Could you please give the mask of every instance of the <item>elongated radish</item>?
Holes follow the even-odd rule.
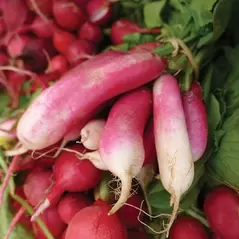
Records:
[[[32,217],[33,222],[37,216],[41,213],[47,208],[52,205],[55,205],[58,201],[60,197],[65,191],[72,192],[82,192],[93,188],[97,185],[101,178],[101,171],[95,167],[94,167],[92,163],[87,160],[80,161],[75,154],[71,152],[63,151],[58,157],[55,163],[53,172],[54,174],[55,184],[49,192],[45,200],[38,208],[35,213]],[[84,149],[79,145],[75,145],[70,147],[71,150],[82,152]]]
[[[164,187],[171,195],[170,205],[174,205],[172,215],[166,231],[169,232],[177,213],[181,196],[188,190],[192,183],[194,176],[194,166],[189,138],[186,126],[186,121],[183,108],[179,86],[176,79],[172,76],[167,74],[156,80],[153,87],[154,117],[154,128],[156,149],[160,176],[161,181]]]
[[[57,207],[58,212],[60,216],[60,217],[64,223],[69,224],[71,220],[75,215],[77,213],[84,208],[91,205],[92,204],[91,201],[87,197],[82,194],[78,193],[68,193],[61,199]]]
[[[113,106],[109,114],[100,142],[100,154],[103,162],[112,173],[120,178],[122,186],[120,197],[117,202],[110,211],[108,215],[115,213],[127,200],[130,194],[131,189],[132,179],[139,173],[144,161],[145,154],[143,144],[143,134],[146,123],[150,115],[152,105],[151,92],[146,88],[139,88],[121,97]]]
[[[81,133],[81,141],[85,148],[89,149],[90,150],[95,150],[99,149],[100,138],[102,133],[103,132],[106,121],[103,119],[94,119],[90,121],[82,128]]]
[[[83,23],[84,23],[86,19],[86,15],[82,9],[73,2],[68,0],[58,0],[53,2],[53,13],[57,23],[58,23],[58,25],[67,30],[78,30]]]
[[[187,129],[191,146],[193,158],[194,162],[201,158],[206,148],[207,143],[208,131],[207,114],[205,105],[202,98],[202,97],[199,96],[203,94],[199,92],[201,88],[200,89],[199,83],[194,82],[192,88],[187,92],[183,93],[182,100],[183,98],[183,105],[186,119]]]
[[[67,239],[91,238],[104,239],[127,239],[127,233],[125,228],[116,214],[109,216],[107,214],[110,208],[110,206],[106,202],[98,201],[92,205],[83,209],[76,214],[71,221],[67,229],[66,236]]]
[[[151,52],[156,48],[160,46],[162,44],[159,42],[145,42],[147,43],[143,43],[136,46],[129,50],[129,51],[133,53],[134,52],[143,52],[148,51],[146,52]]]
[[[131,54],[118,51],[109,51],[111,52],[102,53],[76,67],[64,74],[62,78],[53,85],[42,92],[25,112],[21,118],[17,127],[17,134],[19,141],[23,144],[25,148],[35,150],[45,148],[61,140],[67,132],[78,125],[80,129],[84,126],[85,122],[98,106],[112,98],[120,94],[150,82],[162,73],[166,66],[165,61],[161,58],[150,53],[137,53]]]
[[[235,239],[239,237],[239,232],[238,228],[239,222],[239,216],[238,212],[239,204],[239,196],[237,192],[227,187],[223,186],[220,186],[213,189],[206,197],[204,204],[204,210],[206,217],[213,232],[221,238]],[[230,230],[227,228],[230,227]]]
[[[45,197],[52,184],[52,171],[48,170],[41,171],[37,171],[39,172],[34,171],[28,175],[23,187],[24,193],[27,199],[32,206],[37,206]]]
[[[170,235],[169,238],[172,239],[192,239],[190,238],[197,239],[209,239],[209,236],[206,231],[204,227],[201,223],[201,222],[194,218],[189,216],[181,216],[183,217],[179,217],[174,223],[170,231]]]
[[[96,24],[89,22],[85,22],[81,27],[78,32],[78,38],[81,39],[86,40],[93,43],[98,44],[102,41],[103,37],[103,32],[101,28],[101,27]]]
[[[112,43],[116,45],[124,43],[124,36],[128,35],[126,34],[139,33],[157,33],[161,31],[158,29],[150,29],[142,28],[135,23],[128,19],[119,19],[112,25],[111,30],[110,36]]]

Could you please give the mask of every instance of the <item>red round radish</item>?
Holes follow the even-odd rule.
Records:
[[[64,223],[69,224],[71,220],[75,215],[78,212],[84,208],[91,205],[92,204],[90,200],[85,196],[83,194],[77,193],[68,193],[61,199],[57,206],[58,212],[61,218]]]
[[[58,0],[53,2],[53,12],[55,19],[58,24],[58,25],[67,30],[76,30],[85,22],[86,18],[86,16],[83,10],[72,1],[68,0]]]
[[[82,7],[86,6],[84,5],[90,0],[73,0],[78,6]]]
[[[44,202],[38,208],[32,218],[33,220],[43,211],[51,205],[53,205],[57,203],[60,197],[65,191],[72,192],[83,192],[93,188],[98,184],[101,178],[101,171],[95,167],[92,163],[87,160],[82,160],[84,161],[79,160],[75,154],[71,152],[63,151],[58,157],[55,163],[53,172],[54,174],[55,184],[49,192]],[[83,150],[82,146],[78,145],[69,147],[72,150],[82,152]]]
[[[238,228],[239,222],[239,215],[238,211],[239,205],[239,194],[230,188],[224,186],[220,186],[213,189],[206,197],[204,204],[204,212],[213,232],[222,237],[222,238],[233,239],[239,238],[239,232]]]
[[[111,2],[110,0],[89,0],[87,4],[86,5],[86,10],[88,14],[89,18],[89,20],[93,23],[102,25],[106,24],[111,20],[113,13],[112,9]]]
[[[209,239],[209,237],[204,227],[201,223],[201,222],[194,218],[189,216],[183,216],[181,217],[180,217],[176,220],[171,228],[169,238],[172,239]]]
[[[152,96],[150,91],[146,88],[141,87],[124,95],[112,106],[104,130],[101,136],[99,150],[103,162],[109,170],[111,172],[116,176],[120,178],[122,186],[120,197],[109,213],[112,214],[119,210],[127,200],[130,194],[132,182],[132,180],[141,170],[144,160],[145,155],[143,143],[143,133],[148,119],[151,113],[152,107]]]
[[[129,197],[126,203],[128,204],[130,205],[127,205],[122,206],[119,210],[118,213],[122,221],[128,229],[135,229],[141,226],[141,222],[138,220],[138,216],[140,215],[140,219],[142,222],[144,214],[141,212],[140,211],[142,201],[143,199],[138,195],[136,194],[130,197]],[[131,205],[133,206],[138,208],[139,209],[134,208],[130,206],[128,206]],[[145,211],[145,207],[144,207],[141,209]]]
[[[27,178],[23,186],[24,192],[25,195],[27,199],[32,206],[37,206],[46,196],[49,189],[52,184],[52,171],[41,170],[43,171],[34,172],[30,173]]]
[[[199,89],[198,83],[193,83],[192,88],[186,92],[182,93],[182,98],[185,116],[186,118],[187,129],[191,146],[193,158],[194,162],[200,159],[205,151],[206,150],[208,134],[208,125],[206,107],[204,103],[202,98],[199,96],[203,94],[199,92],[200,88]]]
[[[53,3],[51,2],[54,0],[26,0],[27,3],[30,9],[38,14],[39,11],[43,14],[47,16],[52,14],[52,7]]]
[[[67,229],[66,236],[67,239],[92,238],[103,239],[124,239],[128,238],[125,228],[116,214],[109,216],[107,214],[111,207],[105,202],[98,201],[91,206],[90,206],[83,209],[76,214],[71,221]]]
[[[116,45],[124,43],[124,39],[123,39],[127,34],[136,33],[150,33],[159,32],[159,29],[151,29],[141,28],[140,26],[128,19],[118,19],[112,26],[110,35],[112,43]]]
[[[66,234],[67,228],[63,233],[61,239],[66,239]]]
[[[70,43],[66,52],[66,57],[69,63],[73,66],[75,66],[92,57],[96,50],[94,45],[91,43],[84,40],[77,40]]]
[[[54,56],[51,60],[50,65],[50,72],[57,72],[61,75],[62,75],[69,70],[69,66],[67,61],[65,57],[62,55],[58,55]]]
[[[25,46],[28,44],[31,39],[28,35],[20,34],[18,35],[14,35],[16,36],[12,37],[7,46],[7,50],[8,54],[12,57],[16,57],[21,55]]]
[[[33,22],[30,26],[31,29],[33,33],[37,35],[38,37],[43,38],[47,38],[52,37],[53,33],[54,26],[54,22],[52,20],[46,21],[40,17],[38,16],[37,15]]]
[[[49,230],[54,237],[56,238],[62,235],[66,227],[66,225],[61,219],[56,207],[51,207],[44,211],[44,212],[40,217],[46,225]],[[44,234],[38,226],[38,225],[34,223],[34,227],[35,235],[36,233],[38,239],[38,237],[42,238],[45,238]]]
[[[5,23],[3,18],[1,18],[0,21],[0,37],[2,37],[6,32],[6,28]]]
[[[78,38],[81,39],[86,40],[93,43],[98,44],[102,41],[103,37],[103,32],[101,28],[101,27],[96,24],[89,22],[85,22],[81,27],[78,32]]]
[[[58,29],[54,31],[53,36],[53,43],[58,52],[64,55],[66,53],[69,46],[72,42],[76,40],[76,37],[72,34],[66,31],[65,31]]]
[[[136,52],[152,52],[153,50],[161,45],[161,43],[157,42],[146,42],[148,43],[143,43],[136,46],[129,50],[131,53]]]
[[[0,52],[0,64],[1,66],[6,65],[10,64],[9,63],[9,60],[6,54],[2,52]]]

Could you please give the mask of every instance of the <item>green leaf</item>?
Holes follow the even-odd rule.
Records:
[[[135,45],[140,43],[141,38],[141,34],[139,33],[134,33],[130,34],[124,35],[123,40],[124,42]]]
[[[145,4],[144,7],[144,21],[147,28],[151,28],[158,27],[162,26],[163,22],[160,16],[160,13],[165,4],[166,1],[165,0],[161,0],[159,1],[153,2]]]
[[[7,109],[10,102],[10,97],[5,93],[1,93],[0,96],[0,115],[2,115],[6,109]]]
[[[238,4],[233,0],[219,0],[215,7],[213,14],[213,28],[214,26],[213,36],[214,40],[217,40],[224,32],[225,31],[231,17],[232,11],[233,6]],[[195,2],[197,2],[196,0]]]

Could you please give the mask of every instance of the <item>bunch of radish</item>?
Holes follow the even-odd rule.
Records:
[[[3,16],[0,23],[1,46],[0,51],[0,82],[12,98],[11,107],[16,108],[19,104],[19,97],[33,92],[42,87],[41,92],[19,117],[4,120],[0,125],[0,134],[16,146],[11,150],[6,146],[6,156],[13,156],[0,191],[0,203],[12,173],[24,172],[26,176],[22,186],[22,196],[27,203],[34,208],[34,214],[26,218],[37,238],[49,238],[36,221],[40,217],[53,237],[70,239],[85,238],[105,239],[110,238],[123,239],[138,233],[145,234],[142,223],[147,215],[153,214],[147,198],[147,187],[158,172],[164,188],[171,194],[170,204],[174,208],[165,232],[174,239],[182,225],[196,238],[206,238],[207,234],[199,223],[190,219],[176,219],[181,198],[189,189],[194,178],[194,163],[202,157],[207,145],[207,116],[200,85],[195,80],[187,92],[182,92],[177,79],[167,72],[168,64],[167,60],[153,53],[154,48],[160,47],[160,42],[150,42],[139,45],[127,52],[117,50],[101,51],[101,45],[104,39],[103,27],[111,26],[110,39],[113,45],[123,44],[125,35],[133,33],[158,33],[160,29],[146,29],[127,19],[114,19],[112,15],[115,2],[111,0],[83,0],[79,1],[65,0],[39,1],[41,0],[4,0],[0,6]],[[103,171],[108,171],[121,183],[114,188],[114,201],[105,201],[92,195],[103,179]],[[20,206],[17,210],[15,221],[4,239],[8,238],[15,224],[24,218],[25,209]],[[132,194],[134,180],[138,181],[141,187],[140,194]],[[16,19],[12,11],[19,12]],[[30,83],[30,87],[25,89],[26,82]],[[141,205],[144,199],[147,205]]]

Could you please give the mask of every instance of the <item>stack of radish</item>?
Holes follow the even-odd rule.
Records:
[[[152,49],[161,46],[157,41],[139,45],[128,52],[116,51],[101,52],[100,45],[104,39],[103,27],[112,24],[110,37],[113,44],[121,44],[126,34],[137,32],[144,33],[158,33],[159,29],[145,29],[125,18],[113,22],[112,9],[114,1],[94,0],[55,0],[51,1],[35,0],[4,0],[0,5],[3,15],[0,23],[1,51],[0,57],[2,74],[0,82],[8,91],[12,99],[12,107],[17,107],[20,95],[27,93],[23,86],[27,82],[31,83],[30,91],[34,91],[40,87],[45,88],[26,110],[17,122],[13,119],[6,120],[5,125],[9,126],[7,136],[18,140],[17,148],[7,152],[7,156],[14,156],[1,189],[0,200],[12,172],[24,171],[27,176],[21,189],[21,196],[36,210],[30,219],[24,215],[25,209],[18,205],[13,210],[19,210],[16,217],[32,229],[38,239],[48,238],[35,221],[38,216],[43,220],[54,238],[76,239],[81,238],[91,238],[104,239],[108,238],[121,239],[127,238],[127,234],[134,238],[138,233],[147,236],[139,220],[144,220],[144,215],[138,216],[140,211],[127,205],[131,204],[140,209],[143,198],[147,201],[147,186],[159,168],[160,181],[171,196],[170,204],[174,207],[166,232],[172,227],[170,236],[174,239],[180,229],[185,230],[185,235],[192,233],[192,238],[207,238],[207,234],[200,223],[191,218],[174,221],[177,216],[181,197],[191,186],[194,176],[194,162],[200,159],[204,152],[207,144],[207,118],[200,85],[195,81],[188,92],[181,92],[177,79],[167,72],[167,61],[152,53]],[[93,190],[101,181],[103,171],[108,171],[121,180],[120,194],[116,189],[116,199],[109,202],[92,197]],[[143,194],[131,196],[132,183],[135,178],[139,181]],[[18,220],[14,220],[5,239],[7,238]],[[143,208],[151,213],[150,204]],[[199,230],[190,230],[191,224]],[[14,9],[19,13],[14,19]],[[38,155],[37,160],[32,157],[33,153]]]

